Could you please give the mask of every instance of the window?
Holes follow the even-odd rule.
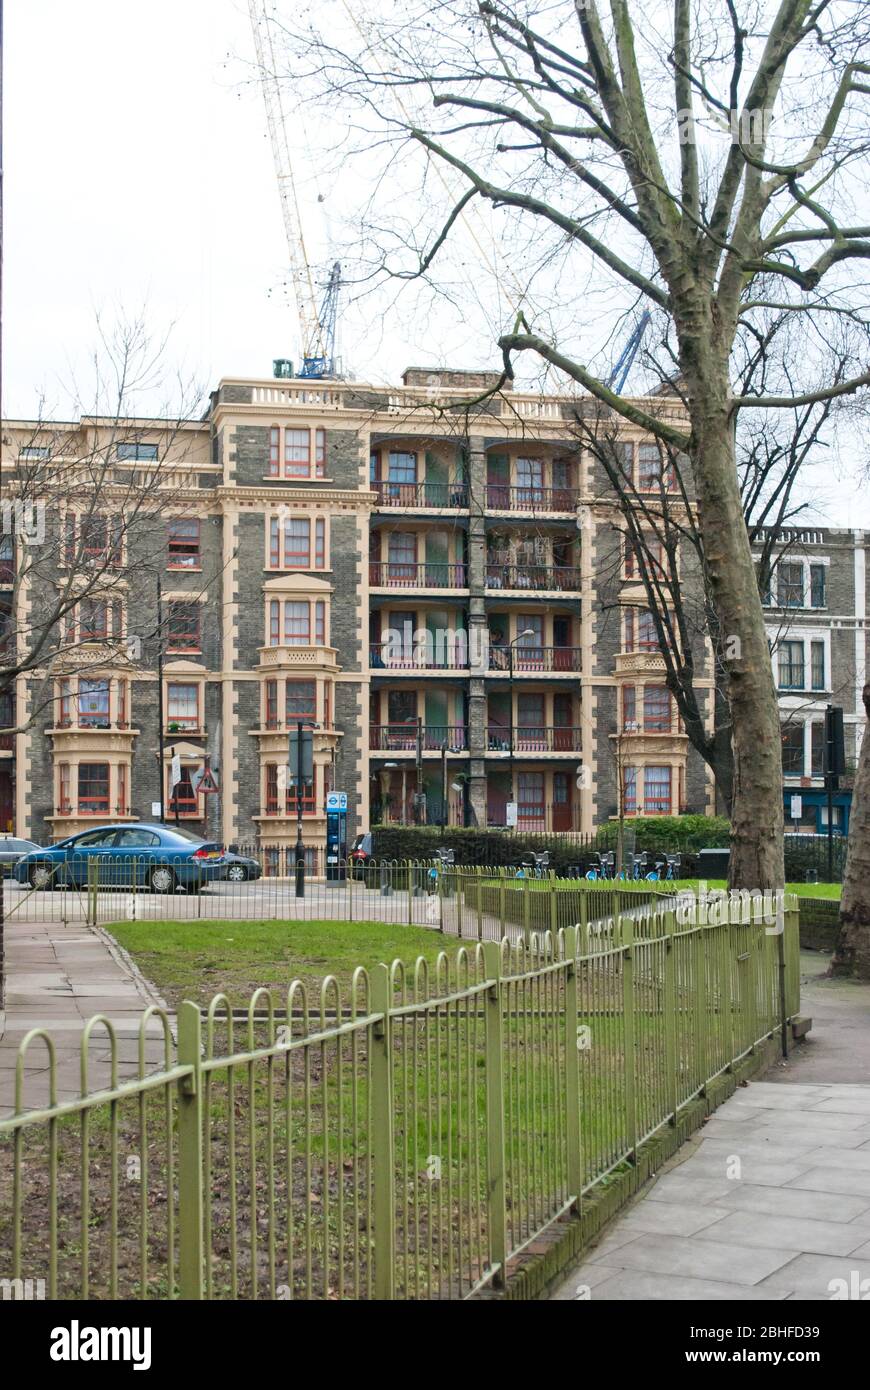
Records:
[[[644,689],[644,732],[670,732],[672,719],[670,693],[666,687],[655,685],[646,685]]]
[[[312,681],[303,681],[287,680],[286,685],[285,708],[287,725],[302,719],[310,723],[316,722],[316,683]]]
[[[297,568],[308,569],[310,562],[310,540],[311,524],[307,518],[290,518],[285,520],[284,527],[284,565],[286,569]]]
[[[626,534],[625,541],[625,567],[624,571],[626,579],[642,578],[645,571],[649,576],[662,577],[665,573],[663,559],[664,553],[661,539],[652,535],[644,535],[642,539],[642,549],[639,557],[639,549]]]
[[[191,771],[190,767],[182,767],[180,779],[174,787],[168,786],[168,798],[167,809],[170,814],[174,815],[177,811],[179,815],[198,816],[199,808],[197,795],[193,788]],[[171,782],[171,770],[167,770],[167,782]]]
[[[519,827],[534,827],[543,828],[545,820],[544,773],[519,773],[517,781],[517,811]]]
[[[623,770],[623,814],[634,814],[637,809],[637,769],[633,766],[625,766]]]
[[[521,749],[533,749],[544,746],[546,738],[544,698],[543,694],[520,694],[517,698],[517,746]]]
[[[199,709],[199,687],[197,683],[189,683],[169,682],[167,689],[167,725],[175,724],[184,729],[198,729],[200,724]]]
[[[119,679],[117,687],[117,692],[118,706],[117,715],[118,725],[123,728],[127,728],[127,692],[128,682],[124,679]]]
[[[272,427],[270,431],[270,448],[268,472],[268,476],[278,477],[280,474],[280,427]]]
[[[266,815],[297,814],[296,785],[287,787],[284,794],[284,803],[282,807],[278,781],[278,766],[274,764],[266,764],[265,771],[266,805],[265,810]],[[302,815],[313,815],[316,809],[316,788],[317,770],[315,767],[312,785],[302,788],[301,805]]]
[[[67,814],[71,811],[70,796],[70,766],[66,763],[59,764],[59,796],[58,809],[60,814]]]
[[[286,645],[308,645],[310,641],[310,605],[306,602],[287,601],[284,605],[284,639]]]
[[[780,562],[776,570],[777,592],[777,602],[780,607],[801,607],[803,603],[803,577],[804,573],[802,564],[798,562]]]
[[[315,606],[315,644],[321,646],[326,644],[325,605],[325,601],[316,601]]]
[[[122,461],[156,461],[158,457],[158,448],[156,444],[137,442],[126,442],[117,444],[116,458]]]
[[[322,518],[317,518],[315,522],[315,557],[314,564],[316,569],[323,569],[325,566],[325,520]]]
[[[639,491],[658,491],[660,486],[668,491],[674,487],[674,474],[672,465],[669,460],[663,459],[658,444],[641,444],[638,449],[638,477],[637,486]]]
[[[14,541],[11,535],[5,534],[0,537],[0,586],[13,583],[15,573],[14,554]]]
[[[826,689],[825,670],[825,645],[823,641],[817,640],[812,640],[810,645],[811,657],[810,665],[811,669],[811,688],[815,691],[820,691]]]
[[[201,564],[200,543],[200,522],[196,519],[177,518],[170,521],[168,525],[168,569],[199,569]]]
[[[79,641],[84,642],[107,640],[109,633],[109,607],[106,600],[87,598],[80,603],[78,611],[79,617]]]
[[[516,462],[516,469],[518,493],[518,499],[520,503],[540,502],[543,484],[543,463],[542,459],[518,458]]]
[[[804,771],[804,725],[800,723],[782,727],[781,731],[782,745],[782,764],[784,776],[802,776]]]
[[[413,453],[392,450],[389,454],[388,469],[387,495],[400,500],[406,500],[408,504],[412,503],[416,494],[417,471],[417,456]]]
[[[780,689],[803,689],[805,684],[804,659],[804,647],[802,641],[784,641],[780,644],[778,658],[778,683]]]
[[[278,708],[277,681],[271,680],[265,683],[264,699],[265,711],[265,728],[275,730],[278,726]]]
[[[50,450],[49,446],[24,446],[19,449],[19,459],[24,460],[47,460],[50,456]]]
[[[635,610],[630,608],[625,611],[625,651],[630,652],[637,650],[658,650],[658,643],[653,616],[649,610],[641,609]]]
[[[171,652],[188,651],[199,651],[201,646],[201,606],[197,603],[172,602],[169,607],[167,626],[167,650]]]
[[[110,723],[110,693],[108,680],[92,680],[80,679],[79,684],[79,727],[109,728]]]
[[[117,520],[111,523],[107,517],[95,513],[79,519],[78,529],[76,513],[67,512],[65,523],[65,563],[71,566],[78,558],[83,562],[116,566],[122,563],[122,523]]]
[[[636,691],[634,686],[624,686],[622,692],[622,727],[624,732],[637,732],[638,728],[636,704]]]
[[[73,707],[72,684],[69,679],[65,679],[60,682],[59,717],[59,727],[70,727],[73,719]]]
[[[78,767],[78,810],[80,815],[106,815],[109,810],[109,764],[104,763],[94,764],[82,764]]]
[[[651,765],[644,768],[644,813],[670,813],[671,807],[671,768],[667,766],[659,766]]]
[[[390,581],[413,581],[416,574],[417,542],[415,533],[402,533],[392,532],[388,538],[388,577]]]
[[[155,833],[142,829],[130,829],[119,831],[115,847],[126,849],[148,848],[160,846],[159,838]]]
[[[826,604],[826,566],[819,564],[810,564],[810,603],[813,608],[824,608]]]
[[[285,477],[310,477],[310,432],[306,429],[284,429],[284,458],[285,466],[284,471]]]
[[[117,812],[121,815],[129,814],[129,809],[127,803],[127,767],[123,763],[118,765],[117,772],[117,791],[118,801]]]

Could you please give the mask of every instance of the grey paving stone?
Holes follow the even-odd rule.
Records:
[[[576,1269],[572,1275],[561,1285],[552,1297],[558,1301],[577,1301],[579,1297],[578,1290],[592,1290],[615,1274],[620,1274],[620,1268],[603,1264],[584,1264]]]
[[[671,1276],[664,1280],[658,1275],[635,1270],[622,1270],[612,1274],[609,1278],[593,1289],[591,1301],[704,1301],[781,1301],[787,1298],[788,1294],[780,1290],[769,1289],[757,1284],[752,1286],[683,1276]]]
[[[818,1167],[810,1169],[789,1182],[787,1186],[826,1193],[842,1193],[848,1195],[870,1196],[870,1172],[831,1166],[825,1167]]]
[[[728,1216],[704,1233],[705,1240],[768,1248],[788,1248],[802,1252],[845,1256],[854,1252],[865,1240],[865,1234],[848,1223],[817,1220],[788,1215],[769,1215],[754,1211],[739,1210]]]
[[[794,1162],[772,1162],[752,1154],[740,1154],[739,1145],[735,1145],[731,1155],[695,1155],[683,1165],[687,1176],[712,1178],[727,1181],[741,1180],[755,1184],[778,1187],[786,1185],[810,1169],[806,1163]],[[740,1161],[738,1170],[733,1161],[729,1163],[728,1159]]]
[[[750,1285],[756,1284],[792,1259],[798,1251],[785,1248],[768,1248],[713,1241],[700,1237],[687,1238],[656,1234],[642,1234],[619,1251],[619,1263],[625,1267],[642,1270],[664,1276],[681,1276]]]
[[[870,1095],[852,1094],[830,1096],[815,1107],[812,1113],[839,1114],[849,1113],[870,1116]]]
[[[870,1198],[801,1190],[793,1187],[777,1188],[741,1182],[733,1182],[729,1193],[720,1199],[721,1206],[727,1209],[737,1209],[769,1215],[848,1223],[864,1218],[870,1222]]]
[[[701,1203],[673,1203],[661,1202],[655,1203],[642,1200],[619,1221],[619,1230],[624,1231],[654,1233],[658,1232],[683,1236],[690,1236],[708,1227],[730,1214],[728,1208]]]
[[[870,1172],[870,1146],[861,1146],[855,1149],[832,1146],[823,1146],[816,1149],[809,1150],[807,1155],[811,1167],[826,1167],[830,1166],[858,1171],[865,1171]]]
[[[788,1264],[773,1272],[761,1282],[760,1287],[787,1291],[797,1298],[832,1299],[833,1291],[828,1287],[832,1280],[845,1280],[847,1285],[854,1281],[870,1280],[870,1261],[858,1259],[854,1256],[844,1258],[807,1253],[800,1253]],[[869,1284],[865,1292],[870,1292]]]
[[[715,1204],[730,1191],[732,1184],[729,1180],[706,1177],[691,1177],[683,1174],[683,1166],[663,1176],[652,1186],[644,1200],[665,1203],[708,1202]]]

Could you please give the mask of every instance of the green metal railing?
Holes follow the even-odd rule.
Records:
[[[560,894],[553,884],[516,888],[502,880],[502,940],[487,939],[492,914],[481,893],[485,876],[456,873],[440,878],[442,924],[481,938],[427,961],[356,970],[346,992],[329,976],[315,997],[297,980],[283,998],[259,989],[242,1016],[219,994],[206,1010],[185,1002],[174,1024],[159,1008],[148,1009],[131,1044],[104,1017],[90,1021],[81,1042],[80,1096],[59,1102],[54,1044],[45,1029],[30,1031],[19,1047],[14,1114],[0,1121],[0,1279],[45,1280],[48,1297],[260,1299],[456,1299],[504,1282],[508,1263],[560,1214],[578,1208],[601,1180],[635,1161],[638,1148],[720,1075],[798,1012],[798,914],[787,900],[782,934],[758,924],[681,925],[670,901],[598,917],[615,898],[586,890],[581,921],[559,926]],[[25,1065],[37,1047],[48,1049],[48,1090],[41,1108],[26,1108]],[[103,1090],[91,1088],[92,1044],[103,1035],[111,1058]]]

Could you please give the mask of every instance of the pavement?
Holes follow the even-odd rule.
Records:
[[[802,953],[802,1012],[813,1017],[813,1031],[788,1059],[772,1069],[763,1080],[747,1083],[720,1107],[608,1228],[552,1296],[557,1300],[658,1300],[813,1301],[865,1297],[870,1289],[870,986],[824,978],[828,958],[815,953]]]
[[[109,1023],[95,1027],[87,1051],[89,1090],[102,1089],[111,1085],[113,1052],[119,1080],[139,1074],[141,1013],[151,1005],[163,1003],[147,980],[107,934],[80,921],[74,923],[25,921],[13,918],[4,926],[7,979],[5,1031],[0,1039],[0,1117],[14,1109],[16,1069],[21,1041],[31,1029],[42,1028],[50,1033],[55,1043],[54,1077],[58,1101],[74,1099],[82,1093],[82,1038],[86,1021],[97,1013]],[[47,1105],[50,1096],[51,1064],[46,1043],[38,1038],[32,1041],[25,1054],[23,1109]],[[164,1027],[159,1017],[147,1020],[142,1034],[145,1071],[156,1069],[163,1056]]]

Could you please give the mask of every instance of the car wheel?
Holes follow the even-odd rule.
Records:
[[[242,865],[232,865],[227,872],[227,881],[234,882],[242,882],[247,880],[248,876],[248,870]]]
[[[149,879],[151,891],[155,893],[170,893],[174,891],[176,884],[176,878],[173,870],[166,866],[159,866],[151,869]]]
[[[29,870],[29,880],[32,888],[38,891],[42,891],[50,889],[53,884],[53,875],[51,867],[46,864],[36,864]]]

